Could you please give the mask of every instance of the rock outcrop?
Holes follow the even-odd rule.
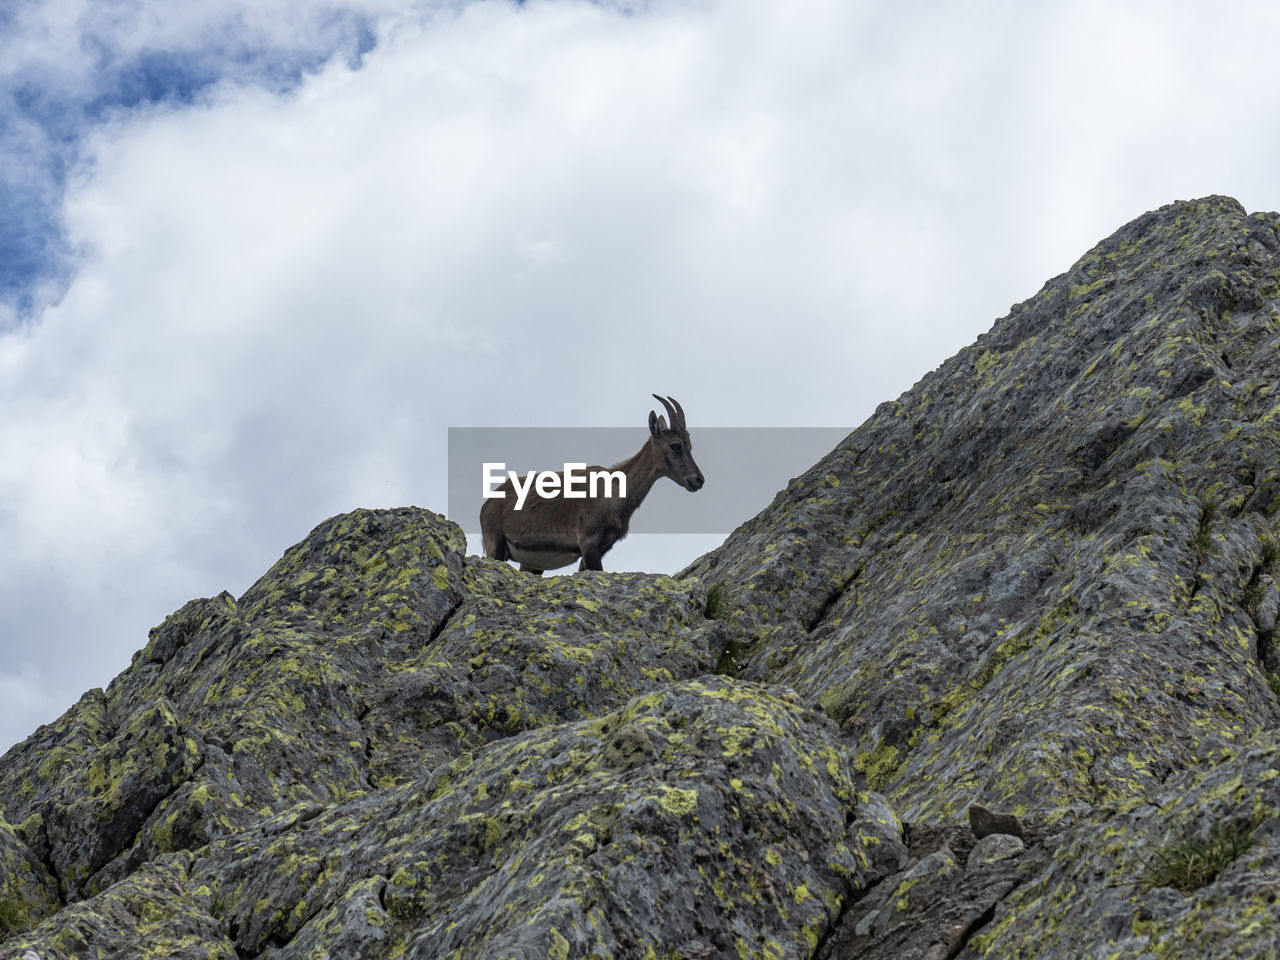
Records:
[[[1275,640],[1280,560],[1280,215],[1247,215],[1232,199],[1214,198],[1168,206],[1130,223],[855,432],[718,548],[677,577],[595,573],[539,580],[466,552],[459,528],[426,510],[358,511],[323,523],[244,595],[192,601],[159,625],[127,670],[0,758],[0,957],[365,958],[950,958],[1275,956],[1280,937],[1280,651]]]

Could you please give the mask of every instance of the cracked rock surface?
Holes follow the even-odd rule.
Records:
[[[1181,768],[1223,759],[1280,719],[1267,678],[1274,628],[1269,604],[1276,574],[1276,512],[1280,505],[1280,242],[1275,214],[1247,216],[1233,199],[1213,198],[1163,208],[1122,228],[896,401],[883,404],[869,421],[688,572],[731,584],[735,627],[746,643],[739,675],[789,684],[837,719],[870,786],[885,791],[905,819],[956,819],[973,801],[1016,814],[1047,805],[1080,812],[1138,797]]]
[[[164,620],[124,672],[0,758],[0,957],[85,958],[823,958],[1240,958],[1276,955],[1280,880],[1280,652],[1275,639],[1280,563],[1280,218],[1216,197],[1168,206],[1129,223],[859,429],[681,577],[602,573],[536,579],[466,553],[461,530],[426,509],[360,510],[323,522],[243,595],[194,600]],[[717,620],[706,617],[708,588],[724,584]]]

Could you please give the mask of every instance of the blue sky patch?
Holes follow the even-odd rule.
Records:
[[[76,45],[84,59],[78,64],[60,64],[56,74],[46,67],[0,77],[0,305],[13,309],[22,321],[40,307],[34,296],[38,288],[64,289],[70,278],[70,252],[60,210],[69,171],[79,159],[85,136],[97,125],[158,104],[180,107],[194,103],[212,86],[222,81],[258,85],[277,92],[286,92],[337,55],[357,69],[376,41],[372,23],[361,12],[332,10],[297,33],[297,45],[285,47],[252,30],[235,16],[172,49],[124,49],[115,36],[82,23]],[[0,12],[0,31],[22,28],[11,7]],[[107,30],[124,28],[108,17]]]

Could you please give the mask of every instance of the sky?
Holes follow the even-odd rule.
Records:
[[[324,518],[359,507],[422,506],[444,512],[448,427],[635,427],[639,446],[655,391],[681,400],[696,444],[698,426],[857,426],[1128,220],[1173,200],[1228,193],[1250,210],[1280,210],[1280,8],[1270,2],[894,2],[890,0],[481,0],[209,0],[8,0],[0,10],[0,751],[124,669],[153,626],[191,597],[241,592]],[[721,537],[632,536],[605,557],[606,568],[676,572]]]

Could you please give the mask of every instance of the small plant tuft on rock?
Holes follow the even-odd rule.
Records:
[[[1199,517],[1196,531],[1192,539],[1192,546],[1198,558],[1202,560],[1206,557],[1212,544],[1212,527],[1217,515],[1217,503],[1209,493],[1204,493],[1200,498],[1200,504]]]
[[[1259,568],[1261,573],[1274,576],[1280,563],[1280,543],[1272,533],[1264,533],[1260,538],[1260,546],[1261,550],[1259,562]]]
[[[0,899],[0,940],[27,929],[30,922],[29,913],[24,902],[14,897]]]
[[[1256,620],[1262,603],[1266,594],[1266,582],[1260,579],[1253,579],[1245,588],[1242,599],[1244,608],[1249,615]]]
[[[1243,601],[1244,608],[1255,621],[1258,619],[1260,608],[1266,596],[1268,586],[1272,583],[1277,572],[1277,567],[1280,562],[1280,544],[1272,534],[1264,532],[1260,537],[1260,555],[1256,571],[1244,590]]]
[[[1264,675],[1268,685],[1274,695],[1280,699],[1280,674],[1265,669]]]
[[[1190,893],[1213,882],[1227,866],[1249,849],[1252,843],[1253,826],[1243,827],[1227,822],[1219,822],[1213,826],[1207,840],[1190,838],[1157,851],[1153,860],[1149,863],[1144,882],[1146,888],[1169,887],[1184,893]]]
[[[711,585],[707,592],[704,610],[705,618],[714,620],[722,618],[727,608],[725,585],[720,581]]]
[[[742,653],[744,645],[741,641],[735,638],[728,641],[719,655],[715,669],[715,674],[732,678],[738,677],[738,658]]]

